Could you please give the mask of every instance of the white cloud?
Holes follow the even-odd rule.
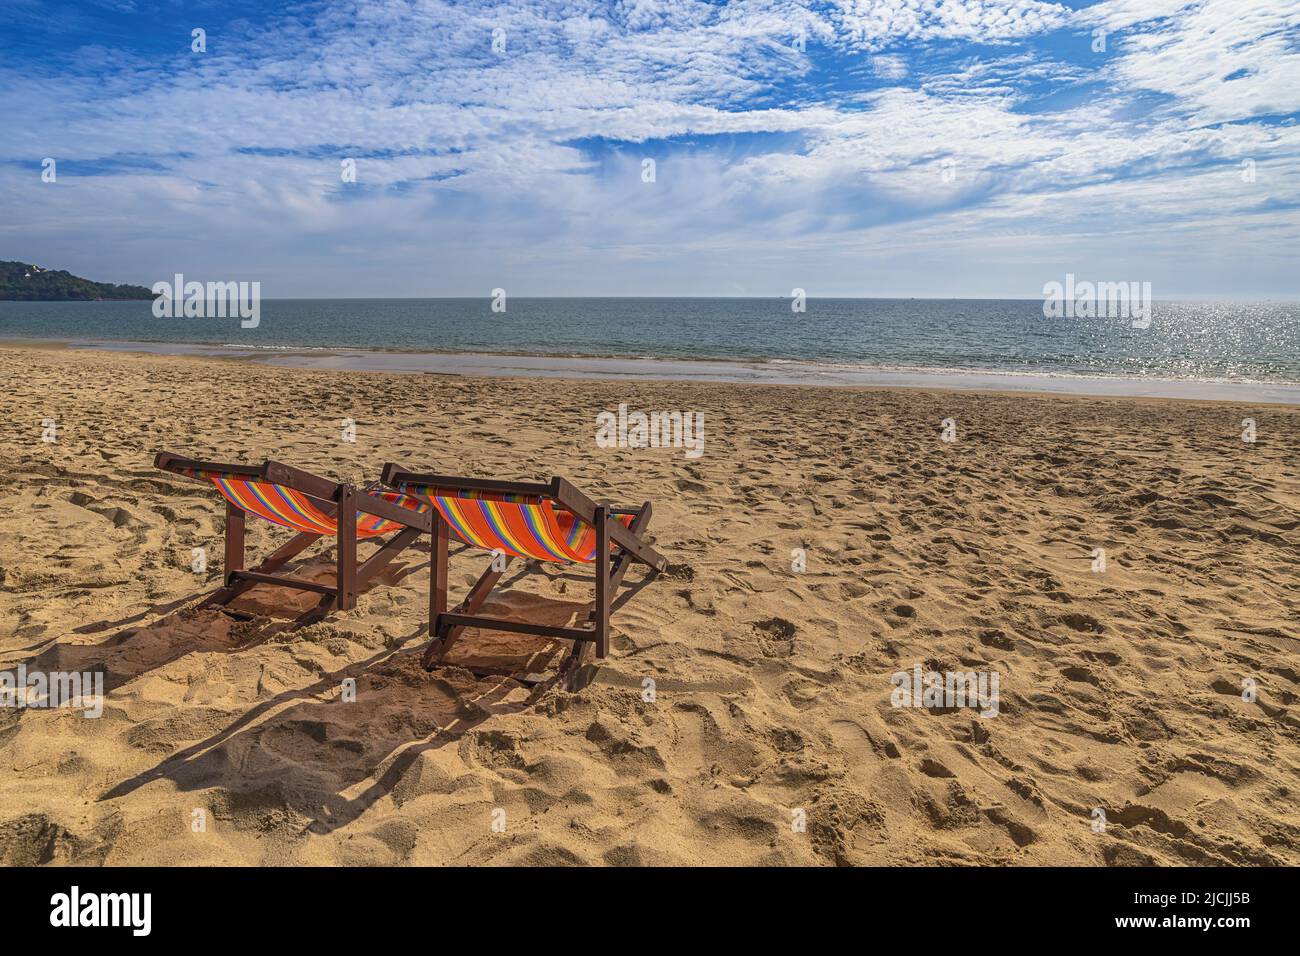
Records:
[[[1154,91],[1173,97],[1173,109],[1187,113],[1190,122],[1205,124],[1300,112],[1300,3],[1248,3],[1231,0],[1212,0],[1180,7],[1176,15],[1155,22],[1149,28],[1121,36],[1121,56],[1116,67],[1116,80],[1126,86]]]
[[[889,80],[900,80],[907,76],[909,71],[906,59],[900,55],[882,55],[872,57],[872,65],[878,75]]]

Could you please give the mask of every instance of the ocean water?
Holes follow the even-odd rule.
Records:
[[[1126,318],[1045,318],[1040,300],[809,299],[804,313],[793,313],[788,299],[650,298],[509,298],[505,313],[494,313],[487,297],[480,299],[417,299],[263,300],[258,328],[242,329],[237,318],[154,318],[150,302],[0,302],[0,337],[87,343],[194,343],[252,351],[359,349],[410,352],[464,352],[521,355],[815,363],[897,369],[927,369],[1199,381],[1300,383],[1300,302],[1155,302],[1150,327],[1136,330]]]

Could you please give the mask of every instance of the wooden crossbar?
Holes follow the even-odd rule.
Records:
[[[473,627],[510,632],[533,634],[540,636],[587,641],[597,641],[595,630],[562,626],[540,625],[488,616],[449,612],[445,612],[440,615],[440,625],[445,627],[450,626]]]
[[[263,583],[326,594],[337,595],[338,591],[335,587],[287,575],[277,575],[244,570],[229,571],[228,580],[232,582],[244,580],[256,583]]]

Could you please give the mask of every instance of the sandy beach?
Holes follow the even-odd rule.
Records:
[[[25,706],[0,711],[0,864],[847,864],[1300,865],[1300,560],[1300,415],[1294,406],[956,392],[699,383],[534,380],[289,369],[207,359],[7,347],[0,350],[0,670],[103,672],[103,715]],[[230,461],[274,460],[366,485],[389,460],[432,471],[504,479],[565,477],[594,497],[655,506],[652,537],[671,565],[614,615],[613,651],[582,689],[532,691],[508,679],[478,679],[461,667],[422,671],[429,565],[413,550],[363,592],[357,608],[298,631],[286,625],[312,598],[261,586],[237,602],[247,620],[193,606],[219,584],[224,511],[217,493],[151,467],[159,449]],[[703,413],[705,450],[597,448],[595,417],[618,406]],[[508,577],[495,612],[564,622],[591,601],[586,577],[549,566]],[[997,712],[950,706],[896,706],[896,673],[996,674]],[[460,657],[544,669],[564,648],[526,637],[482,634],[463,639]],[[453,601],[487,564],[483,552],[452,553]],[[249,519],[249,552],[267,554],[288,532]],[[298,573],[329,577],[330,550],[307,551]],[[192,571],[194,548],[207,549],[207,569]],[[1243,418],[1255,420],[1256,441],[1242,441]],[[341,440],[345,418],[356,422],[356,442]]]

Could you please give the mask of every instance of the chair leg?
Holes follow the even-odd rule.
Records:
[[[447,522],[436,511],[433,516],[431,543],[429,625],[430,643],[422,659],[422,665],[431,670],[444,653],[449,643],[440,632],[440,616],[447,611],[448,593],[449,538]]]
[[[356,490],[351,484],[341,486],[336,516],[337,528],[337,589],[336,606],[341,611],[353,609],[356,604],[357,576]]]
[[[609,507],[603,504],[596,507],[594,528],[597,538],[597,548],[595,565],[596,577],[596,588],[594,614],[596,637],[596,657],[605,659],[609,650],[609,612],[611,593],[610,543],[608,533]]]
[[[227,500],[226,507],[226,525],[224,559],[224,569],[225,581],[229,584],[231,571],[244,570],[245,558],[245,512]]]

